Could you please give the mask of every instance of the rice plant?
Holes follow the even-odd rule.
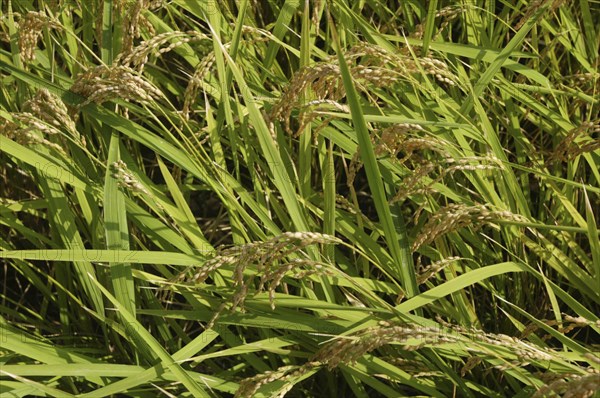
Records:
[[[400,396],[465,397],[600,397],[600,154],[599,81],[600,5],[591,1],[349,1],[23,0],[0,0],[0,281],[0,396],[109,397],[284,397],[396,397]]]

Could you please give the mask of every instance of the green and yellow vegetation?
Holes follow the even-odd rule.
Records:
[[[0,0],[0,396],[72,397],[214,397],[380,397],[417,396],[448,397],[593,397],[600,388],[600,153],[599,82],[600,4],[590,0],[487,1],[267,0]]]

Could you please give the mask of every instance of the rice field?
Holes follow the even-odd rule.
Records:
[[[266,0],[0,0],[0,397],[483,397],[600,397],[600,142],[599,81],[600,3],[587,0],[492,1]]]

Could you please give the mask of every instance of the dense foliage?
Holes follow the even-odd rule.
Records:
[[[0,0],[0,259],[0,395],[5,396],[103,396],[374,397],[416,396],[505,397],[549,396],[590,397],[600,388],[600,248],[598,220],[600,216],[599,4],[591,1],[362,1]]]

